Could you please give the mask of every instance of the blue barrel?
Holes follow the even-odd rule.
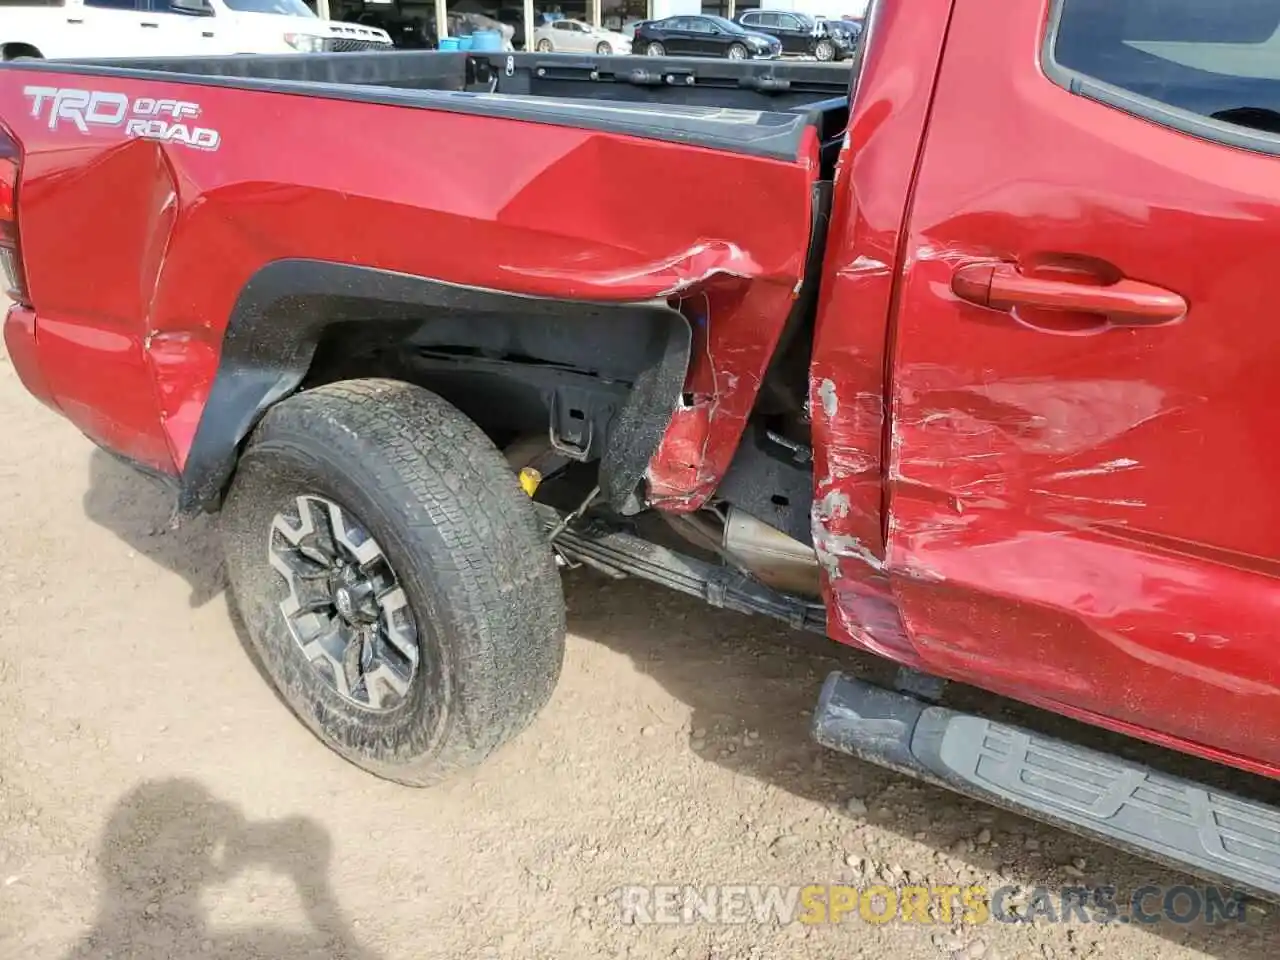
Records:
[[[502,34],[497,30],[477,30],[472,35],[472,50],[477,51],[501,51],[503,47]]]
[[[473,41],[471,35],[466,35],[457,37],[458,49],[465,51],[471,50]]]
[[[438,49],[441,51],[455,51],[460,50],[459,39],[455,37],[446,37],[439,41]]]

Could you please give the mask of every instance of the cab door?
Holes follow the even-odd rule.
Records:
[[[66,7],[68,34],[72,42],[62,56],[107,58],[161,55],[158,25],[150,14],[149,0],[85,0],[80,4]]]
[[[698,56],[723,56],[730,44],[730,38],[716,25],[710,20],[704,17],[683,17],[683,24],[688,32],[687,49],[690,54]]]
[[[780,12],[772,15],[777,18],[777,27],[768,31],[778,38],[782,45],[784,53],[790,54],[801,55],[808,53],[812,42],[813,29],[803,23],[800,18],[790,13]]]
[[[1020,697],[1264,766],[1280,764],[1280,426],[1280,315],[1275,285],[1280,238],[1280,5],[1249,0],[1041,0],[964,0],[955,4],[914,198],[893,343],[887,568],[911,641],[930,668]]]
[[[693,52],[693,39],[690,30],[691,17],[674,17],[662,22],[662,33],[660,39],[667,53],[673,55],[687,55]]]
[[[229,52],[226,24],[217,22],[214,8],[205,0],[149,0],[151,15],[149,19],[157,23],[157,45],[159,54],[170,56],[210,56]]]

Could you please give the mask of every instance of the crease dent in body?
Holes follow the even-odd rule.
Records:
[[[841,577],[840,560],[846,558],[858,560],[877,571],[884,570],[884,562],[879,558],[856,536],[833,531],[834,522],[850,517],[852,503],[850,497],[840,490],[831,490],[813,505],[811,516],[811,528],[815,550],[829,580],[837,580]]]
[[[1123,471],[1134,469],[1140,466],[1139,461],[1127,458],[1118,458],[1098,465],[1094,467],[1056,472],[1047,476],[1046,480],[1060,480],[1096,476],[1104,476]]]
[[[957,246],[942,246],[924,245],[917,248],[911,257],[908,265],[916,263],[936,261],[955,264],[974,259],[974,255]]]
[[[890,268],[888,264],[881,260],[864,255],[860,255],[854,260],[837,271],[837,277],[889,276]]]
[[[671,297],[719,275],[750,279],[760,276],[764,272],[752,256],[733,241],[701,239],[685,249],[664,258],[610,270],[571,269],[566,267],[541,267],[504,265],[503,270],[522,276],[541,279],[557,279],[602,291],[621,290],[641,286],[652,289],[649,295],[656,297]]]
[[[838,412],[839,404],[836,385],[831,379],[827,378],[820,382],[817,392],[825,416],[829,419],[835,418]]]
[[[1143,501],[1134,499],[1104,498],[1073,495],[1032,487],[1031,492],[1040,495],[1057,499],[1084,503],[1135,508],[1142,508],[1148,505]]]

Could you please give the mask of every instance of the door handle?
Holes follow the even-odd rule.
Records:
[[[158,28],[159,24],[156,22],[143,22],[139,25],[144,28]]]
[[[202,31],[202,38],[213,38],[215,34],[211,31]]]
[[[83,24],[84,20],[81,18],[67,18],[66,22],[69,24]]]
[[[956,296],[968,302],[1002,311],[1009,311],[1021,307],[1102,315],[1115,325],[1145,325],[1171,323],[1184,317],[1189,309],[1186,300],[1176,292],[1157,286],[1125,278],[1112,283],[1063,281],[1026,276],[1012,263],[976,263],[960,267],[953,275],[952,290]]]

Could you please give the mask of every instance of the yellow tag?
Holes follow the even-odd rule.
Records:
[[[541,482],[542,476],[539,471],[531,467],[526,467],[521,470],[519,477],[520,486],[529,497],[533,497]]]

